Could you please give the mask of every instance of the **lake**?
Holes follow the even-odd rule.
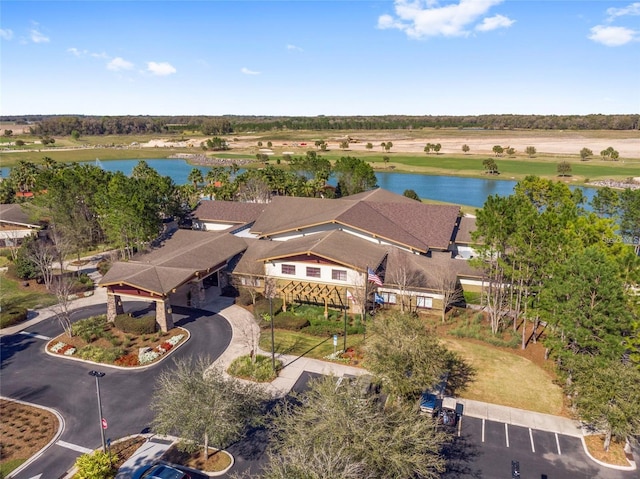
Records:
[[[509,196],[517,182],[513,180],[490,179],[449,176],[439,176],[392,172],[375,172],[380,187],[401,195],[406,189],[412,189],[422,198],[458,204],[467,205],[478,208],[482,207],[488,196],[497,194],[501,196]],[[194,166],[183,159],[146,159],[147,164],[163,176],[170,176],[176,184],[187,184],[187,177]],[[97,164],[107,171],[121,171],[129,176],[139,160],[117,160],[99,161],[90,164]],[[597,190],[596,188],[582,187],[587,200],[590,201]],[[205,176],[210,167],[198,166]],[[2,176],[8,175],[8,168],[2,168]]]

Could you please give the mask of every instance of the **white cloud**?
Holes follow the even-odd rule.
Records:
[[[596,42],[610,47],[621,46],[638,39],[638,32],[634,30],[625,27],[609,26],[597,25],[591,28],[591,34],[588,38]]]
[[[107,65],[107,69],[113,71],[130,70],[134,67],[133,63],[127,61],[120,57],[116,57],[110,61]]]
[[[453,3],[441,6],[436,1],[430,0],[395,0],[394,8],[396,17],[389,15],[381,15],[378,20],[378,28],[383,29],[395,28],[405,32],[409,37],[418,38],[441,36],[447,37],[466,36],[472,32],[468,28],[481,18],[494,6],[500,4],[504,0],[459,0],[459,3]],[[511,25],[514,21],[500,15],[486,19],[476,28],[480,31],[487,31],[492,29]]]
[[[635,2],[625,7],[619,8],[612,7],[606,10],[608,17],[607,21],[612,22],[616,17],[627,16],[635,16],[640,15],[640,2]]]
[[[36,28],[32,28],[29,32],[31,41],[35,43],[47,43],[51,40],[50,39],[38,30]]]
[[[155,75],[160,76],[165,76],[173,74],[177,71],[170,63],[166,62],[156,62],[150,61],[152,62],[147,62],[147,71]]]
[[[286,47],[287,50],[292,51],[297,51],[302,52],[303,50],[303,49],[295,45],[289,44],[287,44]]]
[[[67,51],[77,57],[79,57],[87,52],[85,51],[83,52],[78,49],[74,47],[70,47],[72,48],[68,48]]]
[[[249,70],[248,68],[244,67],[240,69],[242,73],[248,75],[259,75],[261,72]]]
[[[0,29],[0,38],[7,40],[11,40],[12,39],[14,35],[12,30],[8,29]]]
[[[516,21],[504,16],[499,14],[492,17],[488,17],[484,18],[481,24],[477,25],[475,29],[483,32],[487,31],[491,31],[500,28],[507,28],[511,26]]]

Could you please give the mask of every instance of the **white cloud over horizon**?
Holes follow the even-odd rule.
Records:
[[[503,2],[503,0],[459,0],[459,4],[454,3],[441,6],[435,0],[395,0],[394,4],[395,16],[384,14],[379,17],[377,28],[386,29],[394,28],[405,32],[409,37],[417,39],[436,36],[451,37],[469,36],[473,24],[482,19],[481,23],[475,27],[475,30],[483,32],[511,26],[515,21],[503,15],[496,15],[492,17],[483,17],[493,7]]]
[[[591,34],[587,37],[595,42],[611,47],[621,46],[639,39],[639,32],[626,27],[614,26],[596,25],[590,29]]]
[[[7,40],[12,40],[14,35],[12,30],[10,29],[0,29],[0,38]]]
[[[286,48],[288,51],[295,51],[302,52],[303,50],[302,48],[292,44],[288,44],[287,43]]]
[[[173,74],[177,72],[176,68],[171,65],[170,63],[166,62],[155,62],[151,61],[147,63],[147,71],[157,76],[167,76]]]
[[[134,66],[134,64],[128,61],[127,61],[120,57],[116,57],[110,61],[107,65],[107,69],[113,71],[131,70]]]
[[[245,74],[246,75],[260,75],[261,72],[255,71],[253,71],[245,67],[241,68],[241,73]]]

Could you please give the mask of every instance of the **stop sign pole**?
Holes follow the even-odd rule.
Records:
[[[99,378],[104,377],[106,373],[93,370],[88,373],[91,376],[95,377],[96,383],[96,390],[97,394],[98,408],[102,446],[103,451],[106,455],[107,451],[106,446],[105,435],[104,431],[107,427],[107,421],[103,418],[102,413],[101,401],[99,383]]]

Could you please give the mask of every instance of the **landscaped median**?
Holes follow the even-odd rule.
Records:
[[[48,343],[46,349],[49,354],[124,368],[130,368],[150,365],[160,360],[173,350],[188,340],[190,335],[188,331],[179,327],[174,328],[166,332],[156,331],[155,318],[151,316],[136,318],[123,315],[113,323],[107,322],[105,314],[78,321],[72,325],[71,334],[67,332],[55,338]]]

